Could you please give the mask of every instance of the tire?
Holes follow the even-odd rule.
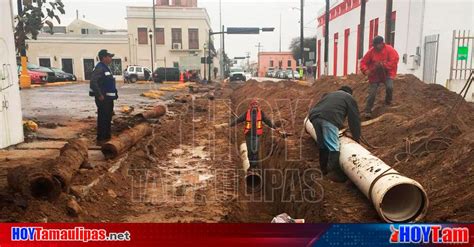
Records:
[[[135,75],[130,77],[130,82],[132,83],[136,83],[138,80],[137,76]]]

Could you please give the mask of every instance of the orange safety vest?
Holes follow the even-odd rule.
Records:
[[[257,119],[256,128],[257,128],[256,132],[257,136],[261,136],[263,134],[262,115],[260,108],[257,108]],[[244,134],[246,135],[251,129],[252,128],[252,124],[251,113],[252,109],[248,109],[246,116],[246,122],[244,130]]]

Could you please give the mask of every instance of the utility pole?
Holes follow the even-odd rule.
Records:
[[[324,28],[325,32],[324,34],[325,40],[324,63],[324,74],[327,75],[328,75],[329,69],[328,71],[328,66],[329,46],[329,27],[330,17],[329,19],[330,11],[330,0],[326,0],[325,22]]]
[[[250,56],[250,52],[247,52],[246,56],[247,60],[247,70],[251,71],[250,70],[250,60],[249,62]]]
[[[386,22],[385,29],[385,42],[389,44],[393,45],[392,42],[391,34],[392,26],[392,18],[393,0],[386,0],[386,19],[385,24]]]
[[[209,30],[208,48],[208,58],[207,56],[206,61],[208,64],[208,81],[211,82],[211,40],[212,32],[213,31]]]
[[[300,52],[301,62],[300,67],[303,67],[304,61],[304,0],[300,0],[301,5],[300,8],[300,15],[301,13],[300,22]]]
[[[259,42],[257,46],[255,47],[258,47],[258,60],[257,73],[257,77],[260,77],[260,73],[259,75],[260,69],[260,56],[261,48],[263,48],[263,47],[260,42]]]
[[[360,61],[363,57],[364,53],[364,36],[365,24],[366,6],[366,2],[365,0],[361,0],[361,5],[360,20],[359,39],[359,44],[358,51],[359,49],[358,58]]]
[[[25,33],[24,24],[22,20],[21,22],[21,18],[18,18],[19,22],[18,24],[21,31],[22,32],[20,36],[21,38],[19,50],[20,50],[21,62],[21,66],[22,68],[20,78],[20,87],[23,88],[30,88],[31,86],[31,79],[28,73],[27,68],[27,61],[26,50],[25,37],[26,37]],[[23,7],[22,0],[17,0],[18,17],[22,17],[23,15]]]
[[[221,79],[224,79],[224,62],[225,64],[224,57],[224,33],[221,34],[221,40],[220,38],[221,44],[220,61],[220,65],[219,67],[220,71]],[[222,0],[219,0],[219,17],[220,21],[219,26],[222,27],[221,32],[224,32],[224,28],[222,24]]]
[[[152,3],[153,13],[153,34],[155,37],[156,33],[156,11],[155,0],[152,0],[153,4]],[[153,50],[153,54],[156,59],[156,36],[155,39],[152,41],[150,42],[154,42],[152,44],[154,51]],[[154,73],[153,69],[154,63],[154,61],[152,61],[152,74]]]
[[[279,25],[280,23],[279,32],[279,51],[281,54],[282,50],[282,14],[280,11],[280,21]]]

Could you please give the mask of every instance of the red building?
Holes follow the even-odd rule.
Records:
[[[270,69],[279,70],[287,70],[289,69],[296,70],[296,66],[297,64],[293,57],[292,52],[260,52],[258,57],[259,61],[258,76],[261,77],[265,76],[266,72]]]

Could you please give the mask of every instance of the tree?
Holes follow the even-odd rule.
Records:
[[[309,48],[309,51],[305,51],[304,54],[304,61],[310,61],[309,56],[310,52],[316,52],[316,38],[312,37],[314,38],[305,38],[304,41],[304,46],[305,48]],[[289,49],[290,49],[293,55],[293,57],[297,62],[301,58],[300,53],[300,38],[298,37],[292,39]]]
[[[15,18],[17,22],[15,29],[15,43],[17,51],[19,52],[21,48],[25,44],[22,42],[28,39],[32,39],[36,40],[39,33],[42,28],[46,25],[49,27],[51,35],[53,32],[53,27],[54,25],[52,21],[56,20],[60,24],[61,22],[59,16],[60,14],[65,15],[64,5],[61,0],[23,0],[23,12],[18,14]]]

